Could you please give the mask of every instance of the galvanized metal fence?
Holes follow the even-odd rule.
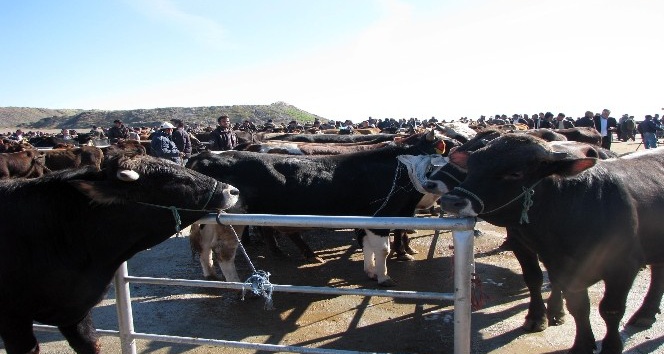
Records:
[[[454,262],[454,293],[446,293],[384,290],[358,289],[342,289],[326,287],[315,287],[272,284],[273,291],[317,294],[374,296],[411,299],[444,300],[454,301],[454,354],[470,353],[471,299],[471,278],[474,266],[473,242],[475,220],[470,218],[437,218],[391,217],[319,216],[297,215],[241,214],[210,214],[199,220],[199,223],[212,224],[219,222],[226,225],[285,226],[295,227],[350,228],[443,230],[452,230],[455,253]],[[135,277],[128,274],[127,266],[125,262],[116,273],[114,280],[119,327],[119,331],[99,330],[100,334],[120,336],[122,354],[136,354],[136,339],[183,344],[216,346],[271,351],[305,353],[359,353],[354,351],[265,344],[141,333],[134,332],[129,283],[232,289],[241,290],[247,286],[242,283],[235,283],[194,280],[142,277]],[[53,331],[53,327],[35,325],[37,329]]]

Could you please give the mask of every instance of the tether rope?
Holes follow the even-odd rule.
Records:
[[[242,291],[242,300],[245,299],[246,290],[245,285],[249,286],[249,290],[254,294],[265,298],[264,310],[270,310],[274,309],[272,297],[273,291],[273,285],[269,282],[270,273],[262,270],[256,270],[237,233],[232,225],[226,225],[221,223],[220,216],[226,212],[221,211],[217,216],[217,223],[221,225],[228,226],[232,231],[236,238],[240,250],[251,268],[252,274],[243,284]]]

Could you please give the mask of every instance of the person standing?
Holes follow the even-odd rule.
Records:
[[[183,153],[182,161],[182,165],[185,165],[188,160],[191,156],[192,148],[191,140],[189,134],[185,129],[184,124],[181,120],[172,120],[176,127],[172,134],[172,139],[180,152]]]
[[[554,129],[563,129],[572,128],[574,127],[574,123],[564,118],[566,117],[564,113],[559,113],[556,118],[554,122]]]
[[[210,149],[217,151],[231,150],[238,144],[237,137],[234,132],[230,128],[230,121],[228,115],[222,115],[217,119],[218,125],[216,129],[211,132],[210,137],[211,138],[210,145]]]
[[[151,148],[151,155],[157,157],[163,158],[174,162],[178,164],[182,164],[182,159],[183,153],[180,152],[172,139],[172,134],[175,127],[170,122],[165,122],[160,125],[158,132],[153,133],[150,146]]]
[[[575,122],[575,126],[578,127],[594,127],[594,123],[593,118],[594,114],[590,111],[586,111],[584,115],[584,117],[580,118]]]
[[[651,115],[646,115],[645,120],[638,125],[638,129],[641,133],[645,149],[657,148],[657,140],[656,133],[658,129],[661,130],[661,128],[658,128]]]
[[[612,141],[612,137],[613,131],[617,131],[617,122],[615,118],[609,116],[611,111],[607,109],[603,109],[602,114],[593,118],[594,122],[594,126],[596,130],[600,133],[602,137],[602,141],[601,146],[606,149],[610,149]]]
[[[545,112],[547,113],[543,116],[543,118],[539,123],[539,128],[542,128],[555,129],[554,124],[552,121],[553,117],[553,113],[549,112]]]
[[[129,138],[129,132],[128,130],[121,121],[116,119],[114,122],[114,126],[109,129],[107,135],[111,144],[116,143],[121,139],[125,140]]]

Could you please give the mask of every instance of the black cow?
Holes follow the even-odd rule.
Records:
[[[524,280],[529,291],[530,299],[528,311],[522,328],[529,332],[537,332],[545,330],[549,325],[562,325],[565,321],[565,316],[560,288],[555,284],[551,284],[551,294],[545,306],[541,292],[544,277],[540,267],[537,253],[527,244],[523,244],[520,239],[512,236],[515,231],[508,227],[506,245],[512,250],[520,264]],[[431,193],[441,195],[445,194],[457,187],[466,177],[466,170],[452,161],[430,175],[429,179],[424,185],[424,189]],[[554,141],[547,144],[555,151],[568,153],[580,157],[593,157],[604,159],[619,157],[615,153],[597,146],[575,141]],[[495,130],[487,130],[481,132],[473,139],[458,148],[456,152],[472,152],[484,147],[492,140],[502,136],[502,132]]]
[[[242,193],[241,203],[248,213],[256,214],[389,216],[413,216],[416,206],[423,196],[412,184],[405,168],[397,160],[398,155],[411,155],[434,154],[445,150],[444,144],[451,145],[451,140],[445,142],[432,131],[412,137],[399,146],[389,146],[379,149],[332,156],[297,156],[257,153],[241,151],[228,151],[221,154],[202,153],[190,159],[187,166],[197,171],[238,187]],[[367,235],[360,240],[364,254],[364,269],[370,278],[377,279],[380,286],[395,285],[387,274],[386,259],[390,250],[388,234],[390,229],[382,230],[368,230]],[[395,240],[403,240],[403,230],[395,232]]]
[[[553,283],[561,287],[569,310],[576,322],[576,336],[571,353],[592,353],[596,346],[589,320],[589,301],[587,287],[601,280],[605,282],[605,293],[599,307],[600,314],[608,327],[602,343],[602,353],[620,353],[623,347],[619,333],[619,323],[625,312],[627,295],[640,268],[648,263],[651,267],[651,285],[641,307],[627,323],[636,326],[651,326],[655,321],[664,289],[664,246],[660,221],[664,208],[664,150],[657,149],[649,152],[631,154],[621,158],[602,160],[553,151],[543,140],[527,135],[509,134],[490,142],[487,146],[472,153],[462,152],[450,154],[450,160],[467,169],[467,176],[461,185],[441,198],[441,206],[445,211],[465,216],[479,216],[490,223],[511,228],[515,237],[535,251],[547,269]]]
[[[138,252],[158,244],[174,234],[174,218],[169,207],[178,207],[183,228],[208,213],[207,209],[224,209],[233,205],[239,197],[237,189],[196,172],[160,159],[147,156],[118,157],[107,160],[102,170],[90,166],[82,168],[55,172],[39,179],[0,181],[0,335],[8,353],[37,353],[39,349],[32,327],[34,321],[56,326],[77,353],[98,353],[100,349],[89,312],[101,299],[118,266]]]

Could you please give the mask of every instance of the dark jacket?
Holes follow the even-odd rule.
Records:
[[[595,124],[593,118],[587,117],[583,116],[585,117],[583,117],[579,119],[575,122],[575,126],[580,127],[595,127]]]
[[[110,143],[115,143],[120,139],[128,139],[129,137],[129,133],[128,128],[126,128],[123,124],[119,127],[115,126],[111,127],[108,131],[107,137],[109,138]]]
[[[638,131],[643,134],[644,133],[656,133],[657,130],[662,130],[662,128],[658,127],[656,123],[652,120],[644,120],[643,122],[639,123],[638,127]]]
[[[611,141],[612,139],[612,131],[609,129],[612,128],[617,129],[617,123],[616,119],[612,117],[608,117],[607,120],[607,135]],[[596,115],[593,119],[594,123],[594,126],[597,131],[601,133],[601,117],[597,116]]]
[[[187,159],[191,157],[192,147],[191,140],[189,134],[182,128],[178,128],[173,131],[172,135],[172,139],[175,144],[180,152],[184,153],[184,158]]]
[[[233,131],[229,129],[222,130],[222,127],[218,127],[210,133],[210,137],[211,141],[210,149],[218,151],[221,150],[230,150],[234,148],[237,144],[237,137]]]
[[[153,156],[159,157],[170,160],[176,163],[180,164],[181,162],[180,152],[174,142],[172,141],[170,136],[161,130],[159,130],[152,135],[151,145],[150,143],[152,157]]]
[[[567,119],[564,119],[562,120],[563,124],[563,129],[565,129],[574,128],[575,126],[573,122]],[[553,128],[556,129],[561,129],[559,125],[559,121],[557,119],[553,121]]]

